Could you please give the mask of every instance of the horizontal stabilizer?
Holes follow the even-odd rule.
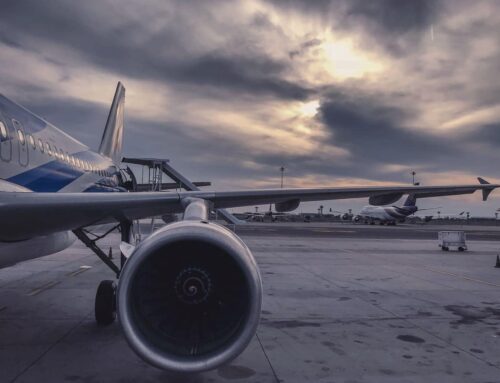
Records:
[[[489,188],[484,188],[482,189],[482,193],[483,201],[486,201],[489,195],[492,191],[495,188],[493,187]],[[490,185],[490,183],[481,177],[479,177],[477,178],[480,184],[485,185]]]

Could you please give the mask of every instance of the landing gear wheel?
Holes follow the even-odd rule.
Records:
[[[442,249],[444,251],[449,251],[449,248],[445,246],[443,246]]]
[[[465,249],[464,247],[458,247],[458,251],[462,252],[466,250]]]
[[[95,304],[95,317],[97,324],[102,325],[108,325],[114,322],[116,318],[116,287],[115,283],[111,280],[103,280],[99,285],[96,293]]]

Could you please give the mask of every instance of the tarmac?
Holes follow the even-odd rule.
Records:
[[[255,255],[263,276],[264,294],[261,324],[254,339],[246,350],[230,364],[208,372],[189,376],[172,374],[151,367],[134,354],[122,336],[119,322],[105,328],[95,325],[93,309],[96,286],[103,279],[113,279],[113,273],[82,244],[78,243],[58,254],[28,261],[0,270],[0,382],[298,382],[500,382],[500,268],[494,268],[496,255],[500,252],[500,227],[466,227],[469,251],[440,251],[437,242],[437,232],[447,227],[403,225],[395,227],[305,223],[295,224],[272,223],[238,226],[235,231],[243,238]],[[112,245],[117,255],[118,235],[114,234],[100,242],[106,248]]]

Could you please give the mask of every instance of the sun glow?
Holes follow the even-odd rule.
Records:
[[[382,64],[378,61],[373,60],[356,49],[350,41],[342,40],[340,41],[322,43],[322,52],[326,69],[333,77],[341,79],[354,78],[359,78],[371,73],[380,72],[382,69]]]
[[[312,101],[301,103],[299,111],[301,116],[306,118],[310,118],[315,117],[317,113],[320,106],[320,104],[319,100],[312,100]]]

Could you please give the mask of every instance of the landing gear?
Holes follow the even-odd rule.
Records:
[[[97,324],[102,325],[108,325],[114,322],[116,318],[116,287],[115,283],[111,280],[103,280],[99,285],[96,293],[95,302],[95,317]]]
[[[132,222],[124,221],[101,235],[97,235],[83,229],[74,230],[74,234],[102,260],[115,274],[118,279],[120,272],[126,261],[125,255],[121,253],[119,266],[112,259],[111,248],[108,255],[98,246],[97,241],[105,237],[113,231],[119,228],[121,233],[121,240],[131,243],[132,235]],[[99,284],[95,298],[95,318],[98,325],[106,326],[112,324],[116,319],[116,283],[112,280],[104,280]]]
[[[449,251],[449,248],[445,246],[443,246],[441,247],[442,251]]]

